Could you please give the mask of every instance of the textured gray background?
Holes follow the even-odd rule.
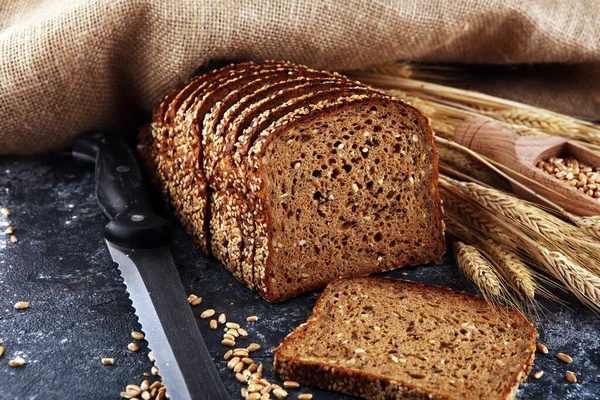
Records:
[[[140,330],[118,272],[111,260],[102,239],[102,230],[106,221],[95,203],[93,173],[65,155],[52,154],[34,158],[7,157],[0,159],[0,207],[7,207],[13,212],[9,218],[0,216],[0,233],[9,223],[15,227],[19,243],[10,243],[8,235],[0,237],[0,337],[4,339],[6,353],[0,360],[0,399],[116,399],[128,383],[139,383],[144,379],[142,372],[151,370],[144,341],[138,354],[126,350],[131,330]],[[226,313],[231,321],[239,322],[249,331],[249,339],[262,344],[264,348],[251,356],[266,365],[266,378],[273,382],[271,350],[291,331],[308,317],[316,300],[315,294],[308,294],[281,304],[269,305],[245,288],[213,260],[206,259],[197,252],[189,237],[175,221],[173,255],[186,291],[204,297],[204,304],[194,309],[197,316],[207,307]],[[532,379],[520,388],[519,399],[600,399],[600,318],[567,296],[571,303],[569,308],[542,301],[538,328],[540,339],[551,350],[549,355],[537,355],[534,370],[543,369],[546,374],[539,380]],[[447,255],[439,265],[404,268],[408,275],[404,278],[473,292],[471,285],[462,278]],[[230,393],[238,399],[240,386],[221,358],[227,349],[219,343],[223,332],[208,330],[208,321],[198,319],[198,324]],[[557,350],[572,354],[574,361],[569,367],[553,357]],[[315,395],[315,399],[340,399],[346,397],[305,387]],[[12,368],[7,365],[9,359],[19,355],[29,361],[25,368]],[[569,385],[564,378],[565,370],[575,371],[580,381]],[[30,301],[29,310],[15,311],[11,305],[20,300]],[[115,357],[116,365],[102,366],[100,357]],[[247,324],[244,319],[250,315],[260,316],[257,323]],[[384,275],[401,277],[398,271]]]

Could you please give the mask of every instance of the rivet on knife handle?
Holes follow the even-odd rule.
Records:
[[[100,131],[91,131],[83,134],[75,142],[73,148],[73,156],[82,161],[94,162],[96,166],[96,191],[98,203],[102,211],[110,220],[105,229],[105,236],[107,240],[116,244],[130,248],[155,248],[170,245],[170,227],[165,219],[153,213],[150,202],[147,197],[140,169],[135,155],[124,138],[106,134]]]

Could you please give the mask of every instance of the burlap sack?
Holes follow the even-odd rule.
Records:
[[[320,0],[225,1],[213,0],[181,1],[143,0],[0,0],[0,153],[34,153],[67,147],[79,132],[93,128],[122,132],[132,128],[141,111],[147,112],[170,90],[210,59],[287,59],[319,68],[345,69],[389,62],[397,59],[481,63],[544,63],[549,62],[600,63],[600,2],[596,0],[487,0],[416,0],[412,1]]]

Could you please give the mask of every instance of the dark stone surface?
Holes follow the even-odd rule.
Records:
[[[19,239],[17,244],[11,243],[8,235],[0,237],[0,333],[6,352],[0,360],[0,400],[44,398],[116,399],[128,383],[140,383],[151,366],[147,357],[148,349],[142,340],[140,352],[134,353],[127,350],[131,330],[140,330],[117,269],[112,262],[102,239],[102,229],[106,221],[95,203],[93,173],[76,163],[68,156],[55,154],[34,158],[7,157],[0,159],[0,207],[7,207],[13,212],[9,218],[0,216],[0,231],[10,223]],[[204,302],[193,310],[198,315],[207,307],[226,313],[229,320],[238,322],[249,331],[249,340],[261,343],[264,348],[251,356],[265,365],[265,376],[273,382],[271,350],[290,332],[308,317],[316,300],[316,294],[308,294],[281,304],[269,305],[240,284],[215,262],[199,254],[189,236],[174,222],[175,238],[172,252],[186,291],[204,297]],[[540,300],[539,338],[550,348],[550,355],[537,355],[534,370],[542,369],[546,372],[540,380],[532,379],[520,389],[518,399],[595,399],[600,397],[599,317],[569,297],[565,297],[570,303],[568,308]],[[439,265],[404,268],[407,279],[474,292],[472,286],[461,277],[447,255]],[[238,399],[240,386],[221,358],[227,349],[221,345],[222,331],[209,331],[207,320],[198,319],[198,324],[230,393]],[[553,358],[557,350],[572,354],[574,361],[569,367]],[[315,394],[316,399],[343,399],[342,395],[304,388]],[[9,359],[19,355],[29,362],[24,368],[12,368],[7,365]],[[578,384],[568,384],[563,377],[567,370],[575,371],[579,380]],[[30,309],[15,311],[11,305],[21,300],[30,301]],[[116,364],[108,367],[101,364],[100,357],[115,357]],[[245,323],[248,315],[258,315],[259,321],[253,324]],[[401,277],[399,270],[385,275]],[[299,391],[290,390],[294,399]]]

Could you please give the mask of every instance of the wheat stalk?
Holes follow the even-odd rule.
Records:
[[[502,301],[510,306],[517,311],[525,315],[525,311],[522,302],[517,300],[523,296],[514,297],[508,289],[517,290],[515,286],[510,282],[506,280],[506,276],[499,271],[496,261],[491,259],[488,255],[482,252],[479,244],[475,244],[476,242],[472,227],[466,227],[461,220],[456,218],[456,215],[450,213],[445,216],[446,230],[451,236],[462,241],[467,241],[471,243],[469,246],[479,254],[485,262],[484,265],[488,268],[484,270],[492,272],[486,278],[491,277],[494,283],[497,282],[498,295],[494,296],[487,293],[479,287],[489,282],[479,282],[475,281],[475,283],[480,289],[484,298],[493,301]],[[479,228],[486,226],[485,222]],[[469,271],[474,272],[471,268]]]
[[[592,239],[588,233],[548,213],[525,201],[506,193],[471,182],[460,182],[443,176],[440,181],[441,185],[452,185],[459,190],[506,221],[519,221],[517,228],[523,230],[540,243],[545,243],[552,246],[561,246],[563,252],[583,265],[592,272],[600,274],[600,267],[597,255],[600,250],[600,243]],[[593,231],[594,223],[598,218],[584,218],[571,215],[574,219],[578,219],[582,224],[587,221],[589,230]]]
[[[596,283],[600,282],[600,278],[587,268],[576,262],[576,258],[570,258],[563,251],[573,251],[563,244],[543,239],[540,234],[534,238],[527,235],[519,228],[521,223],[510,230],[510,225],[518,221],[514,219],[510,220],[500,217],[490,210],[486,215],[484,205],[469,203],[470,198],[460,197],[466,194],[454,187],[448,187],[441,185],[440,187],[449,220],[459,221],[475,231],[470,233],[471,237],[494,237],[502,245],[516,253],[525,251],[540,268],[549,273],[563,283],[563,285],[594,310],[600,310],[600,297],[586,293],[590,291],[590,287],[600,288]],[[452,222],[448,220],[448,226],[452,229]],[[545,253],[539,249],[546,249]],[[506,233],[510,231],[512,235]],[[493,258],[490,254],[488,258]]]
[[[462,177],[465,175],[459,176],[461,180],[470,180],[474,179],[478,181],[483,182],[488,185],[505,190],[510,190],[510,185],[507,180],[489,168],[482,167],[481,162],[458,150],[440,141],[437,141],[437,147],[439,159],[439,164],[440,170],[452,170],[452,175],[465,174],[471,178]]]
[[[551,136],[541,130],[528,126],[514,124],[499,120],[496,120],[496,122],[520,136],[529,136],[546,137]],[[587,146],[590,146],[590,143],[586,143]]]
[[[587,216],[583,217],[575,215],[566,211],[563,207],[544,197],[502,171],[505,167],[493,161],[489,160],[475,152],[465,147],[442,138],[436,138],[437,143],[440,156],[440,165],[445,168],[445,163],[449,162],[465,171],[467,173],[458,173],[461,179],[473,181],[473,176],[484,182],[488,185],[509,189],[505,182],[499,180],[502,178],[530,194],[543,204],[548,206],[568,220],[579,227],[582,231],[593,238],[600,239],[600,216]],[[480,163],[474,165],[468,161],[464,161],[461,153],[467,154]],[[534,185],[538,184],[530,178],[517,172],[511,170],[512,173],[529,182]],[[584,237],[568,228],[571,234],[578,236],[580,241],[586,241],[589,239]],[[477,168],[481,164],[488,169]],[[502,196],[506,196],[506,193],[500,192]]]
[[[436,145],[444,145],[468,155],[501,177],[505,179],[525,192],[529,193],[532,197],[536,198],[541,202],[548,205],[550,207],[558,207],[556,204],[549,201],[531,189],[515,179],[510,175],[504,171],[507,168],[494,161],[489,159],[474,151],[451,140],[436,136],[435,139]],[[511,173],[516,172],[511,170],[509,172]]]
[[[477,248],[459,241],[452,241],[452,245],[457,264],[460,271],[477,286],[485,298],[501,297],[501,285],[498,277],[494,271],[492,266],[488,260],[484,258]]]
[[[350,74],[357,79],[377,86],[389,89],[396,89],[414,93],[420,97],[433,98],[444,103],[471,109],[477,113],[506,111],[508,117],[511,111],[516,113],[520,111],[530,113],[529,121],[536,116],[540,119],[556,122],[581,132],[587,132],[594,135],[600,135],[600,128],[592,123],[559,113],[526,104],[481,93],[413,79],[407,77],[387,75],[375,72],[359,71]]]

